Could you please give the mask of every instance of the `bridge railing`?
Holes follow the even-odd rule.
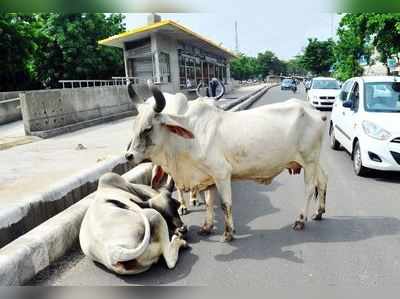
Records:
[[[112,79],[110,80],[61,80],[57,81],[62,85],[62,88],[83,88],[96,87],[109,86],[126,85],[130,82],[139,83],[139,81],[146,81],[145,79],[136,77],[112,77]]]

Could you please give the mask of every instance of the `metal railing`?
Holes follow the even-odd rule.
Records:
[[[131,82],[133,82],[136,84],[143,81],[145,82],[148,80],[146,79],[135,77],[112,77],[112,79],[110,80],[61,80],[57,81],[61,84],[62,84],[62,88],[83,88],[109,86],[117,86],[126,85]]]

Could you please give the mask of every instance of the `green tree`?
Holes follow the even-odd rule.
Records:
[[[13,14],[2,14],[0,16],[0,87],[0,91],[5,91],[27,89],[34,86],[33,78],[34,74],[33,65],[33,54],[35,50],[34,33],[27,18],[21,15]]]
[[[341,18],[337,32],[339,38],[336,44],[334,51],[336,60],[335,65],[335,75],[339,80],[344,81],[352,77],[361,75],[363,71],[361,66],[359,64],[359,60],[362,55],[368,55],[370,53],[370,49],[365,42],[366,30],[366,17],[362,14],[355,15],[347,14]]]
[[[98,41],[105,38],[119,33],[125,30],[125,26],[123,22],[123,16],[120,14],[112,14],[107,17],[104,14],[98,13],[66,14],[53,13],[39,15],[36,21],[38,25],[39,29],[37,33],[37,49],[35,57],[35,69],[38,79],[47,87],[58,87],[58,80],[65,79],[103,79],[124,74],[122,51],[119,49],[98,45]]]
[[[259,73],[259,68],[257,62],[257,61],[254,57],[250,57],[243,54],[240,54],[236,59],[232,60],[230,65],[231,67],[231,73],[233,78],[239,80],[247,80],[247,79],[256,77]]]
[[[291,59],[286,62],[286,73],[289,75],[293,75],[291,74],[298,75],[302,75],[302,76],[306,75],[307,72],[302,62],[303,58],[302,55],[296,55],[295,57]]]
[[[270,51],[266,51],[257,55],[257,62],[259,66],[259,70],[260,75],[265,78],[266,76],[271,74],[278,75],[285,72],[286,68],[285,67],[285,63],[280,60],[276,57],[274,53]]]
[[[328,74],[331,67],[335,63],[334,50],[334,46],[335,44],[331,38],[326,41],[320,41],[315,38],[308,38],[308,44],[305,49],[302,58],[302,64],[306,70],[316,75],[324,75]]]
[[[387,65],[387,59],[394,56],[400,59],[399,55],[400,51],[400,13],[347,13],[342,18],[337,33],[339,39],[335,51],[336,63],[335,65],[336,69],[335,74],[339,79],[344,80],[354,76],[361,75],[363,70],[358,62],[359,58],[363,55],[370,59],[372,53],[375,49],[379,54],[379,60],[386,65],[389,74],[389,69]],[[369,63],[373,63],[373,61],[368,60]]]

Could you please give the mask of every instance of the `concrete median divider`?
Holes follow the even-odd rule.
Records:
[[[77,130],[104,122],[134,115],[137,113],[134,105],[129,99],[126,86],[101,86],[103,87],[83,88],[75,88],[29,91],[20,94],[22,115],[26,134],[46,138]]]
[[[60,258],[77,243],[79,234],[80,224],[91,200],[93,200],[94,193],[89,195],[81,192],[81,196],[76,192],[77,202],[49,219],[0,249],[0,285],[21,285],[33,278],[34,276]],[[103,166],[101,170],[97,166],[91,171],[80,174],[77,180],[81,182],[85,182],[90,181],[91,186],[97,186],[97,181],[101,174],[112,170],[120,174],[126,171],[128,166],[123,157],[119,157],[114,160],[108,162],[107,166]],[[235,101],[235,105],[227,107],[220,107],[225,110],[236,111],[246,109],[265,94],[269,89],[275,86],[269,84],[248,95],[242,97]],[[40,203],[47,198],[47,202],[51,201],[52,195],[59,194],[57,197],[60,202],[68,201],[66,195],[71,193],[74,190],[72,181],[63,183],[54,191],[43,195],[42,199],[37,198],[34,202]],[[138,178],[145,174],[146,164],[141,164],[136,167],[122,176],[128,179]],[[15,210],[15,214],[10,214],[8,219],[21,219],[21,215],[28,212],[21,207],[21,211]],[[121,167],[120,171],[115,171],[117,164]],[[31,210],[32,215],[39,211]],[[0,213],[0,223],[2,218]],[[3,221],[3,225],[8,223]],[[83,186],[78,184],[75,186]]]

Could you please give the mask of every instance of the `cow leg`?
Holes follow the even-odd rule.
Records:
[[[180,201],[179,213],[180,215],[184,215],[188,214],[188,202],[186,198],[185,198],[181,189],[177,188],[178,198],[179,203]]]
[[[185,248],[188,246],[186,241],[179,236],[175,234],[172,237],[170,242],[169,237],[168,227],[166,222],[164,218],[160,216],[159,222],[159,226],[157,230],[159,240],[163,256],[169,269],[174,268],[178,260],[179,250],[181,247]]]
[[[234,238],[233,232],[234,230],[233,220],[232,207],[231,179],[226,179],[222,180],[215,180],[216,186],[221,198],[221,206],[224,213],[225,229],[224,227],[223,241],[229,242],[233,240]]]
[[[313,220],[318,220],[316,221],[322,220],[322,216],[325,212],[326,199],[327,183],[328,179],[326,174],[324,170],[322,169],[321,165],[318,165],[317,170],[317,187],[315,193],[317,194],[315,194],[318,200],[318,207],[315,213],[312,217]]]
[[[214,222],[214,203],[215,191],[216,191],[214,187],[212,187],[206,192],[205,196],[206,208],[206,217],[205,221],[200,230],[200,234],[207,235],[211,233],[213,228]]]
[[[303,230],[305,225],[305,223],[308,219],[309,209],[310,202],[314,195],[316,186],[315,187],[316,177],[316,168],[312,166],[307,166],[309,167],[304,167],[304,172],[305,192],[305,196],[306,200],[305,205],[302,211],[295,222],[293,226],[293,229],[298,230]]]

